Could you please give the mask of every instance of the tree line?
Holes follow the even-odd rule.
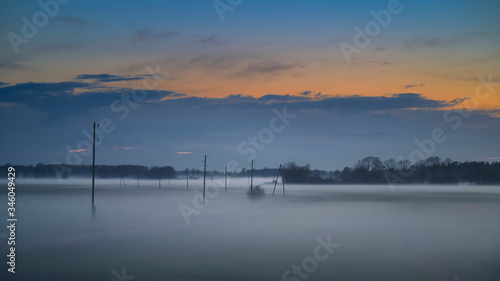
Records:
[[[285,164],[285,181],[292,183],[352,183],[375,184],[384,184],[388,183],[397,184],[431,183],[432,184],[457,184],[461,183],[476,184],[500,184],[500,162],[469,161],[463,162],[454,161],[449,158],[443,160],[435,156],[413,163],[406,159],[397,161],[393,159],[383,161],[378,157],[367,157],[360,160],[352,167],[346,167],[342,170],[329,171],[311,170],[310,165],[300,166],[293,162],[289,162]]]
[[[388,183],[399,184],[429,183],[434,184],[456,184],[460,183],[477,184],[500,184],[500,162],[469,161],[463,162],[454,161],[449,158],[443,159],[434,156],[414,163],[404,159],[399,161],[392,159],[383,161],[378,157],[366,157],[358,161],[351,167],[346,167],[341,170],[330,171],[311,169],[310,165],[301,166],[294,162],[288,162],[283,165],[283,176],[286,183],[335,183],[384,184]],[[203,176],[203,171],[198,169],[176,170],[171,166],[155,166],[151,167],[139,165],[96,165],[96,177],[101,179],[122,178],[165,179],[186,177],[188,171],[189,178],[198,178]],[[54,165],[39,163],[35,165],[17,165],[7,164],[2,167],[5,172],[10,165],[16,167],[16,178],[57,178],[57,169]],[[63,174],[63,178],[74,177],[90,177],[92,173],[92,165],[69,165],[70,172]],[[253,169],[253,177],[273,177],[277,175],[278,168]],[[240,171],[227,173],[232,177],[249,177],[252,171],[244,168]],[[207,177],[224,177],[224,171],[207,171]],[[0,174],[3,178],[7,177],[7,172]]]
[[[101,179],[124,178],[132,178],[155,179],[162,178],[162,179],[185,178],[187,174],[191,178],[198,178],[203,176],[203,170],[195,169],[188,169],[176,170],[171,166],[155,166],[151,167],[140,165],[96,165],[96,178]],[[45,164],[39,163],[35,165],[15,165],[8,163],[1,166],[3,171],[7,171],[8,167],[16,167],[16,178],[32,178],[36,179],[51,178],[57,178],[61,168],[57,165]],[[66,172],[61,174],[62,178],[77,177],[83,178],[92,176],[92,165],[65,165]],[[254,177],[271,177],[277,174],[278,168],[262,168],[264,169],[254,170]],[[251,175],[251,170],[243,168],[240,172],[229,172],[228,175],[234,177],[246,177]],[[224,172],[213,170],[207,172],[207,177],[220,177],[224,176]],[[1,174],[1,177],[6,178],[7,172]]]

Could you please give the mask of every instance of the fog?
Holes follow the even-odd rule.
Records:
[[[119,180],[96,180],[95,202],[96,214],[92,219],[90,179],[48,180],[16,180],[17,209],[16,280],[133,280],[187,280],[441,280],[498,280],[500,273],[500,188],[496,186],[396,186],[392,189],[386,185],[286,185],[286,196],[279,184],[273,197],[271,179],[256,178],[253,184],[263,186],[267,195],[259,200],[250,200],[245,194],[249,185],[248,179],[229,179],[227,194],[224,190],[224,178],[206,180],[207,189],[205,207],[201,203],[202,179],[190,180],[188,191],[185,179],[163,180],[160,189],[156,180],[141,181],[126,179],[126,186],[119,186]],[[7,206],[7,190],[0,195],[2,206]],[[325,249],[319,241],[335,243],[335,248]],[[300,275],[291,269],[294,265],[302,267]],[[7,246],[2,238],[2,253],[7,252]],[[115,276],[125,271],[128,279]],[[316,254],[319,248],[320,260]]]

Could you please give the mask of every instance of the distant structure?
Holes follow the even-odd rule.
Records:
[[[206,169],[207,165],[206,158],[207,160],[207,155],[205,155],[204,159],[203,163],[204,161],[204,171],[203,176],[204,174],[203,183],[203,203],[205,203],[205,193],[206,177]]]
[[[272,196],[273,195],[274,196],[276,188],[278,181],[278,180],[281,174],[282,185],[283,187],[283,195],[285,195],[285,189],[283,173],[283,168],[281,163],[277,173],[276,178],[275,180],[273,176],[273,179],[274,183],[275,183]]]
[[[251,171],[250,182],[251,180],[250,185],[250,194],[252,197],[253,193],[253,166],[254,160],[252,160],[251,163]]]
[[[123,186],[127,187],[126,186],[126,185],[123,174],[123,169],[122,167],[120,174],[120,187],[122,186],[122,182],[123,182]]]
[[[95,136],[96,124],[94,121],[93,126],[93,133],[92,131],[93,137],[93,155],[92,174],[92,215],[93,219],[95,217],[96,209],[94,202],[95,186]]]
[[[137,173],[137,187],[140,188],[140,166],[138,166]]]

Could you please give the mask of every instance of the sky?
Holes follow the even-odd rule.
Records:
[[[498,161],[500,137],[500,40],[498,12],[500,5],[499,1],[321,1],[200,0],[156,1],[70,1],[66,0],[18,1],[6,0],[0,4],[0,122],[3,132],[0,142],[1,162],[21,164],[51,163],[70,164],[91,164],[91,149],[88,142],[93,121],[100,124],[96,162],[102,164],[172,165],[177,169],[202,168],[203,155],[209,155],[209,168],[222,170],[226,164],[236,168],[248,168],[253,159],[257,168],[274,167],[289,160],[327,170],[341,169],[366,156],[412,160],[433,156],[463,161]]]

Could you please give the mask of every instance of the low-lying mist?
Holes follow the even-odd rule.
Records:
[[[126,186],[120,186],[120,179],[96,180],[95,199],[96,213],[93,219],[91,209],[91,179],[43,180],[18,180],[16,188],[18,221],[17,236],[17,280],[121,280],[117,275],[135,276],[134,280],[391,280],[481,280],[498,280],[500,255],[500,188],[496,186],[451,186],[403,185],[392,188],[385,185],[285,185],[286,196],[279,182],[274,197],[272,178],[256,178],[253,183],[264,188],[267,195],[261,199],[249,199],[246,194],[250,182],[247,178],[229,179],[226,193],[224,178],[207,178],[205,204],[202,193],[203,179],[189,180],[189,191],[185,179],[162,180],[160,189],[158,180],[141,180],[125,179]],[[3,206],[7,206],[7,192],[3,192],[0,197]],[[7,251],[7,243],[1,243],[2,253]]]

